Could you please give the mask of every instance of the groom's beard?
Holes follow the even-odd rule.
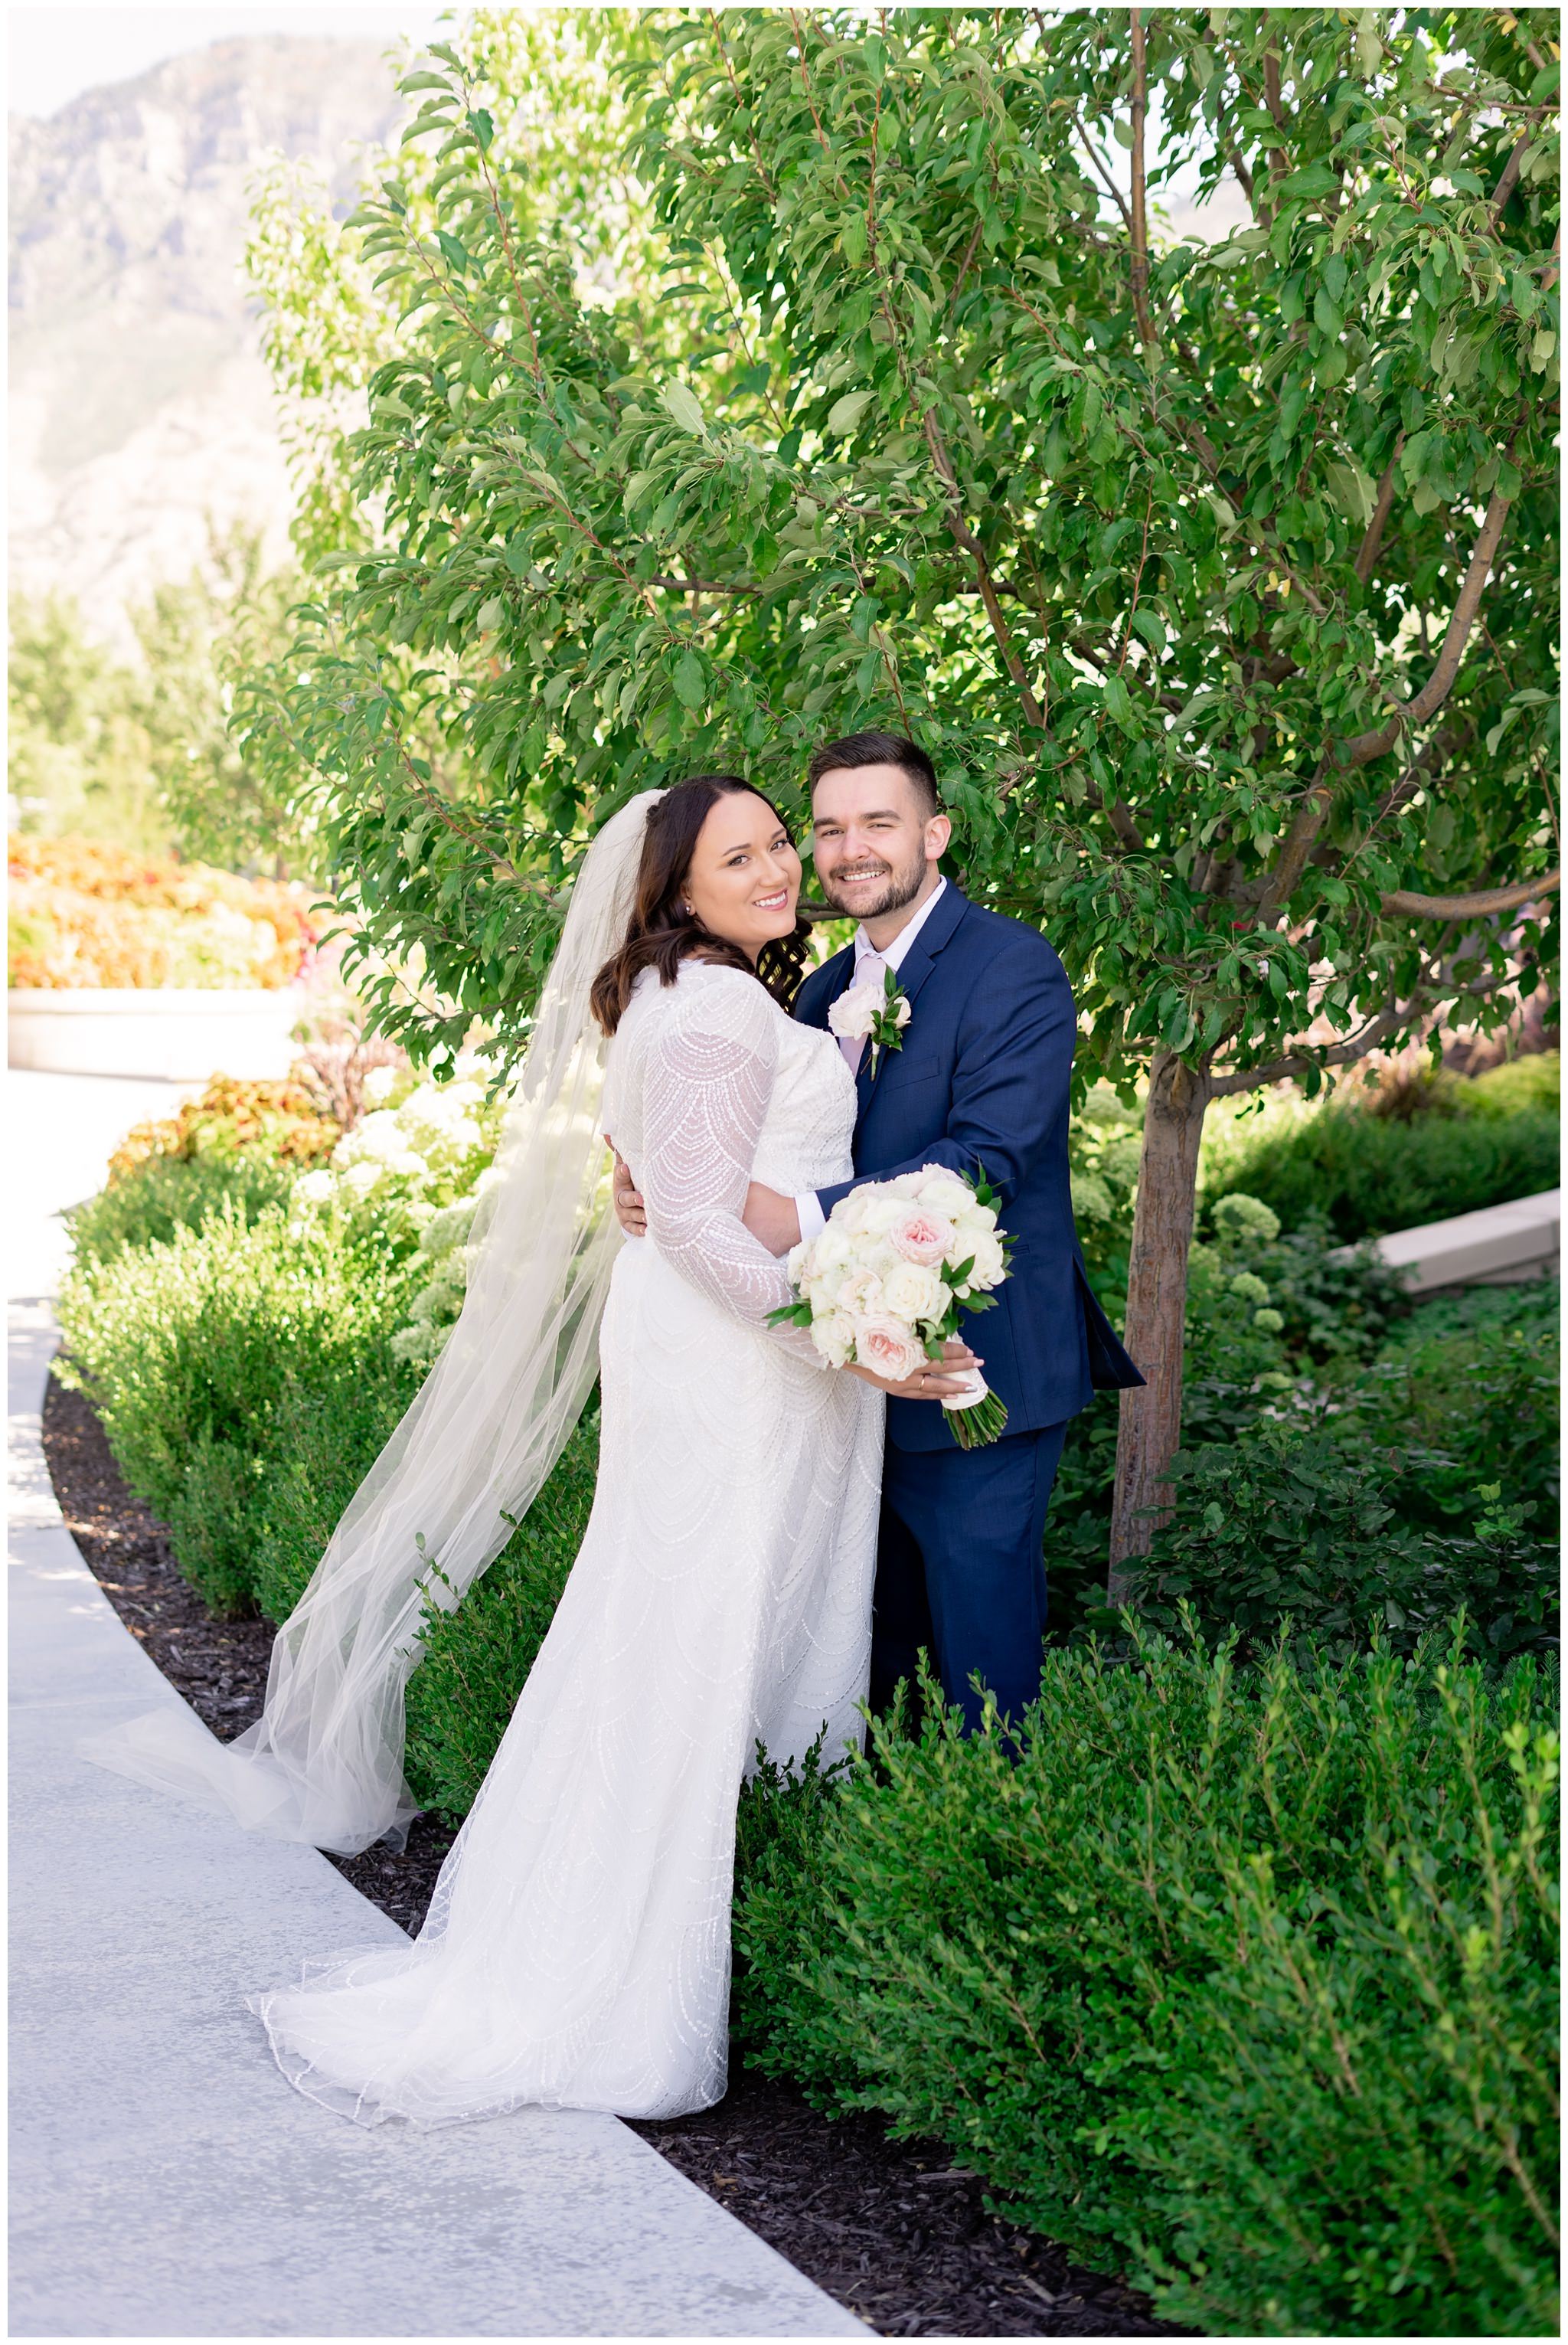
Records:
[[[818,867],[817,875],[824,898],[834,909],[862,921],[878,919],[910,903],[917,896],[925,879],[927,868],[923,843],[918,852],[901,868],[881,863],[880,868],[885,874],[885,884],[873,898],[847,902],[835,877]],[[852,868],[858,873],[868,873],[873,858],[862,858]]]

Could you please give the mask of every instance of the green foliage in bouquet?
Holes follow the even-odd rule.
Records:
[[[1114,1665],[1091,1650],[1053,1653],[1020,1750],[994,1731],[969,1738],[930,1684],[922,1731],[878,1731],[874,1757],[831,1797],[789,1792],[777,1864],[752,1855],[737,1903],[737,2025],[749,2059],[768,2073],[798,2076],[822,2107],[882,2111],[898,2136],[936,2137],[990,2181],[1000,2207],[1092,2262],[1124,2259],[1168,2318],[1221,2335],[1555,2333],[1557,1893],[1549,1863],[1559,1749],[1547,1688],[1529,1660],[1495,1680],[1429,1642],[1409,1661],[1382,1647],[1339,1668],[1276,1655],[1243,1672],[1228,1653],[1138,1634],[1134,1659]]]

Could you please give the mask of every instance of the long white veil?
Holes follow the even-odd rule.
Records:
[[[405,1832],[419,1810],[403,1782],[404,1699],[427,1596],[450,1609],[499,1552],[558,1457],[595,1380],[598,1333],[620,1232],[603,1200],[605,1160],[600,1121],[605,1047],[588,1004],[592,979],[624,937],[647,816],[663,792],[647,791],[606,822],[582,863],[495,1165],[473,1225],[475,1247],[463,1310],[437,1363],[341,1518],[298,1605],[277,1634],[263,1717],[232,1743],[219,1743],[184,1705],[170,1705],[80,1743],[82,1753],[113,1771],[231,1813],[247,1828],[348,1854]]]

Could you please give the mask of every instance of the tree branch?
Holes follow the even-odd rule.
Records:
[[[1493,193],[1489,208],[1490,225],[1494,232],[1498,229],[1502,213],[1518,180],[1523,158],[1533,135],[1533,127],[1522,132],[1514,145]]]
[[[955,542],[974,562],[979,589],[995,639],[1030,725],[1043,729],[1043,716],[1005,620],[985,550],[963,517],[961,490],[933,407],[929,406],[924,419],[924,433],[946,495],[949,532]]]
[[[1397,462],[1403,446],[1404,435],[1401,431],[1396,441],[1395,448],[1380,482],[1373,512],[1353,565],[1354,574],[1363,585],[1375,567],[1394,496]]]
[[[1533,878],[1498,888],[1437,897],[1401,889],[1383,896],[1381,909],[1384,914],[1454,919],[1478,918],[1513,910],[1539,897],[1553,893],[1560,888],[1561,869]]]
[[[1075,111],[1074,125],[1092,165],[1109,192],[1120,214],[1130,239],[1132,232],[1132,220],[1127,206],[1111,175],[1102,162],[1080,120]]]
[[[1141,340],[1147,352],[1156,346],[1157,339],[1148,307],[1148,250],[1147,212],[1146,168],[1147,74],[1145,35],[1141,10],[1135,6],[1130,11],[1132,72],[1130,187],[1131,201],[1128,223],[1131,249],[1130,286],[1132,304]]]
[[[1449,969],[1440,963],[1426,969],[1404,1002],[1391,1001],[1358,1033],[1339,1043],[1319,1048],[1300,1048],[1259,1067],[1209,1077],[1210,1097],[1228,1096],[1319,1070],[1355,1063],[1401,1027],[1445,1000],[1483,999],[1515,980],[1517,972],[1505,968],[1486,971],[1464,984],[1454,984]]]
[[[1350,737],[1335,753],[1340,766],[1359,766],[1390,751],[1408,727],[1427,722],[1442,704],[1453,684],[1478,614],[1490,570],[1502,539],[1512,501],[1499,491],[1492,497],[1431,675],[1412,698],[1394,710],[1382,727]]]

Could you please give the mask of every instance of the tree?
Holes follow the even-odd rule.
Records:
[[[7,764],[13,822],[25,832],[81,831],[133,850],[157,852],[167,848],[172,839],[151,765],[151,746],[141,716],[138,678],[109,648],[88,639],[75,602],[57,594],[31,598],[16,594],[10,600]]]
[[[873,722],[918,733],[936,756],[970,890],[1047,929],[1072,973],[1087,1023],[1078,1075],[1148,1084],[1126,1335],[1150,1384],[1124,1399],[1113,1558],[1145,1548],[1179,1431],[1182,1323],[1199,1144],[1208,1101],[1294,1075],[1308,1086],[1432,1020],[1493,1022],[1535,981],[1557,878],[1554,799],[1556,241],[1554,19],[1494,13],[1216,9],[1190,12],[751,11],[644,15],[619,72],[668,265],[657,322],[591,293],[507,154],[505,98],[471,56],[438,43],[409,83],[436,169],[412,192],[389,177],[356,215],[365,250],[402,304],[397,350],[372,375],[355,494],[378,501],[382,540],[320,589],[291,668],[259,687],[249,716],[328,777],[334,867],[383,950],[419,949],[435,1002],[382,1001],[382,1015],[428,1051],[450,1051],[474,1013],[520,1036],[574,859],[592,824],[634,790],[722,759],[794,802],[812,739]],[[1179,168],[1242,188],[1251,222],[1217,247],[1160,232],[1150,203]]]
[[[167,821],[182,852],[226,868],[265,871],[280,879],[314,869],[311,777],[298,763],[248,757],[229,726],[237,678],[278,655],[290,638],[290,612],[299,594],[299,580],[291,571],[268,569],[259,532],[242,527],[212,542],[207,561],[182,584],[162,583],[130,614],[144,660],[135,693],[148,746],[149,764]]]
[[[62,596],[12,601],[9,672],[9,771],[17,819],[24,830],[80,833],[134,849],[177,851],[230,868],[267,869],[278,878],[311,870],[309,775],[281,758],[247,759],[229,729],[235,676],[278,655],[288,640],[298,579],[266,570],[258,533],[241,528],[211,542],[206,562],[182,584],[165,582],[126,613],[140,657],[130,661],[87,635],[78,606]]]

